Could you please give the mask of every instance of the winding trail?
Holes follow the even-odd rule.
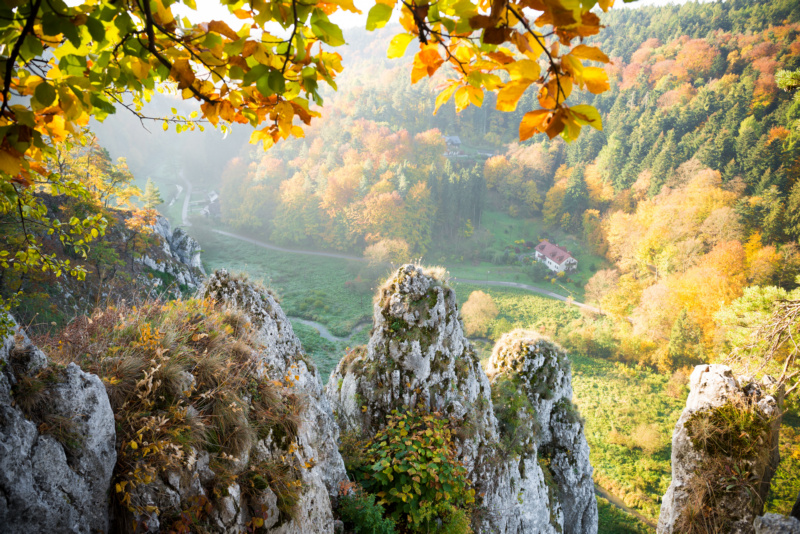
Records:
[[[316,329],[320,336],[325,339],[332,342],[348,342],[359,332],[369,325],[369,322],[358,323],[347,337],[339,337],[332,334],[325,326],[318,322],[293,316],[289,316],[289,319]]]
[[[618,497],[612,494],[607,490],[599,485],[595,484],[595,494],[609,501],[610,504],[627,513],[634,516],[642,522],[655,529],[656,525],[653,521],[645,517],[640,513],[624,504],[624,502]]]
[[[454,277],[453,281],[479,285],[484,285],[506,287],[521,289],[536,293],[558,300],[565,302],[569,301],[572,304],[580,308],[589,310],[595,313],[602,314],[601,310],[593,306],[573,300],[551,291],[534,286],[515,282],[487,280],[478,280],[459,278]]]
[[[365,262],[364,258],[343,254],[327,252],[292,249],[281,247],[268,243],[226,231],[214,229],[213,232],[222,235],[247,242],[266,249],[289,253],[327,257],[354,261]],[[477,280],[453,277],[452,281],[478,285],[484,285],[522,289],[551,298],[565,302],[569,301],[569,298],[551,291],[534,286],[515,282],[488,280]],[[601,314],[601,310],[593,306],[573,300],[570,302],[577,307]]]
[[[342,254],[326,252],[295,249],[284,248],[261,241],[225,231],[214,229],[212,231],[218,234],[248,242],[266,249],[296,254],[327,257],[362,262],[366,261],[364,258]]]
[[[192,194],[192,185],[190,181],[185,178],[184,171],[180,170],[179,176],[187,188],[186,193],[183,204],[182,211],[182,225],[186,227],[192,226],[192,224],[189,220],[189,207]]]

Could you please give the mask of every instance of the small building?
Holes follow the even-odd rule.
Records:
[[[446,144],[449,149],[457,149],[461,147],[461,141],[459,136],[444,136]]]
[[[555,244],[553,244],[546,240],[542,240],[535,248],[535,259],[539,262],[543,262],[547,268],[554,272],[573,272],[577,267],[578,262],[571,254],[568,250]]]

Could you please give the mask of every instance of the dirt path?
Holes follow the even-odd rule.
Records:
[[[548,290],[525,284],[514,282],[488,280],[476,280],[460,278],[453,278],[453,281],[478,285],[484,285],[516,288],[525,290],[540,294],[558,300],[566,302],[569,298]],[[571,303],[580,308],[586,309],[597,313],[601,313],[600,309],[587,304],[572,300]]]
[[[289,253],[335,258],[363,262],[364,258],[343,254],[327,252],[292,249],[281,247],[257,240],[222,230],[213,229],[215,233],[247,242],[266,249]],[[526,290],[558,300],[566,302],[568,298],[548,290],[525,284],[514,282],[487,280],[476,280],[460,278],[453,278],[453,281],[479,285],[486,285],[502,287],[509,287]],[[602,313],[598,308],[579,302],[573,300],[572,304],[581,308],[589,310],[596,313]],[[191,189],[187,193],[187,198],[191,193]],[[184,203],[185,209],[187,209],[188,204]]]
[[[298,322],[316,329],[320,336],[329,341],[334,342],[349,342],[352,338],[355,335],[366,327],[369,323],[365,322],[357,325],[347,337],[339,337],[334,335],[323,325],[315,321],[292,316],[289,316],[290,320]]]
[[[192,185],[190,181],[185,178],[184,171],[180,170],[179,176],[187,188],[186,193],[183,204],[182,211],[182,225],[186,227],[193,226],[189,220],[189,207],[192,194]]]
[[[320,256],[355,261],[365,261],[364,258],[342,254],[326,252],[291,249],[281,247],[257,240],[221,230],[216,230],[211,230],[218,234],[248,242],[266,249],[274,250],[282,252],[299,254],[304,255]]]
[[[652,528],[656,529],[656,524],[636,511],[625,505],[621,499],[609,492],[604,488],[595,484],[595,494],[609,501],[612,505],[629,514],[635,517]]]

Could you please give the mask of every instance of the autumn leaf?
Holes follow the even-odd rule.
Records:
[[[569,53],[573,57],[607,63],[611,60],[597,47],[580,44],[572,49]]]
[[[414,36],[409,34],[399,34],[394,37],[390,43],[387,53],[387,58],[398,58],[403,56],[409,44],[414,38]]]
[[[458,83],[453,83],[446,88],[437,95],[435,102],[434,114],[436,114],[439,108],[450,99],[453,94],[459,87]]]
[[[545,124],[551,112],[544,110],[535,110],[525,114],[520,124],[519,131],[519,136],[521,141],[527,140],[535,134],[541,132],[545,131]]]
[[[518,103],[525,91],[533,82],[533,80],[523,79],[509,82],[502,88],[498,92],[497,97],[496,108],[501,111],[505,111],[510,112],[515,110]]]
[[[602,131],[603,127],[602,123],[602,119],[597,109],[590,105],[584,104],[573,106],[569,109],[579,123],[583,125],[589,125],[598,130]]]
[[[594,94],[599,94],[606,91],[610,88],[606,71],[602,68],[598,67],[585,67],[582,75],[582,79],[589,91]]]

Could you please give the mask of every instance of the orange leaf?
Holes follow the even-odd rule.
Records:
[[[535,110],[525,114],[519,126],[519,131],[520,141],[526,140],[533,136],[535,133],[544,132],[546,128],[545,126],[548,118],[551,112],[547,110]]]
[[[607,63],[611,60],[597,47],[580,44],[574,48],[568,53],[574,57],[605,63]]]
[[[522,79],[520,80],[515,80],[508,83],[497,93],[497,99],[496,108],[501,111],[511,112],[515,110],[518,102],[527,88],[533,83],[534,80]]]
[[[225,36],[233,40],[238,40],[239,36],[230,28],[228,24],[223,21],[213,20],[208,23],[208,30]]]
[[[195,75],[187,59],[179,59],[174,62],[171,69],[170,74],[171,77],[178,82],[178,87],[181,89],[189,88],[195,80]]]

